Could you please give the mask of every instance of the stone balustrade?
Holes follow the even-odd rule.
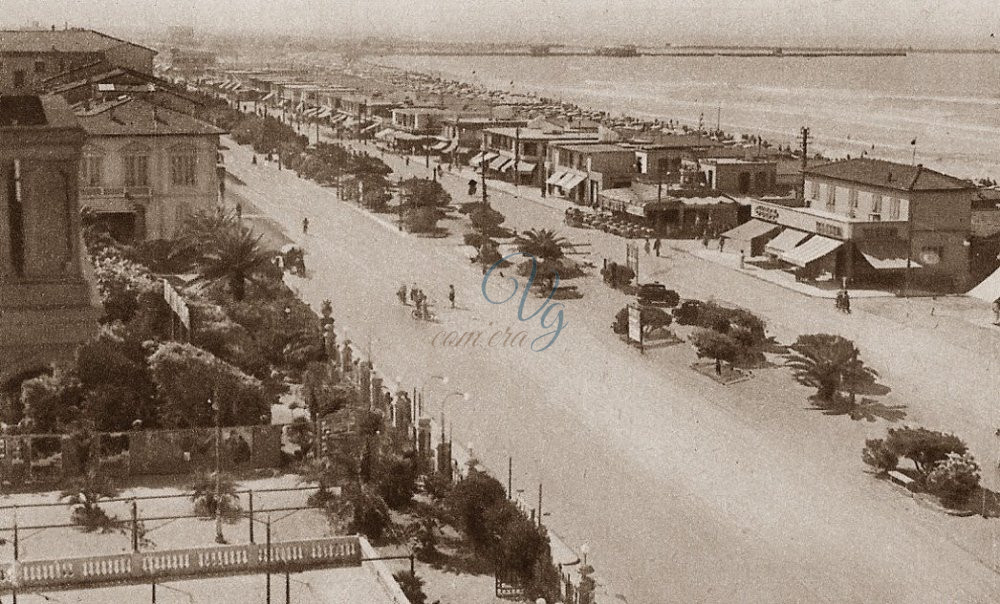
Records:
[[[174,578],[261,572],[266,570],[268,557],[267,546],[263,544],[243,544],[201,547],[179,550],[152,551],[80,558],[21,561],[0,567],[0,590],[8,590],[13,587],[24,589],[47,587],[139,582],[146,582],[153,578]],[[357,536],[326,538],[272,543],[270,552],[271,568],[275,570],[302,570],[310,568],[360,565],[362,556],[360,541]]]

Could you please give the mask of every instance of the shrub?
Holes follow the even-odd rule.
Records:
[[[883,473],[891,471],[897,468],[899,458],[887,445],[884,439],[867,439],[862,454],[862,458],[865,463],[877,469]]]
[[[625,335],[628,331],[628,307],[624,307],[616,313],[612,327],[613,332],[620,335]]]
[[[945,502],[951,504],[960,504],[965,502],[979,485],[980,475],[980,468],[970,454],[949,453],[945,459],[936,463],[928,475],[926,481],[927,489],[932,493],[937,495]]]
[[[457,518],[460,527],[469,538],[477,551],[481,553],[492,551],[495,545],[496,536],[491,533],[487,520],[488,513],[496,504],[506,501],[506,493],[503,486],[496,480],[485,473],[472,469],[467,477],[454,487],[448,497],[447,504]]]
[[[77,377],[68,369],[56,366],[51,374],[45,374],[22,382],[20,398],[24,416],[33,432],[46,433],[59,431],[63,425],[78,417],[83,400],[83,386]]]
[[[416,464],[413,459],[393,456],[386,460],[381,461],[381,466],[376,476],[377,490],[382,498],[390,508],[398,510],[408,505],[412,499],[417,489],[416,483],[418,475]]]
[[[391,517],[385,502],[381,498],[362,489],[352,502],[353,506],[353,514],[349,529],[354,532],[359,532],[371,539],[381,539],[386,529],[391,524]]]
[[[722,362],[733,363],[741,352],[741,345],[737,340],[728,334],[709,329],[699,329],[691,336],[691,340],[695,347],[699,358],[710,358],[715,360],[716,373],[721,374]]]
[[[268,394],[261,382],[211,354],[186,343],[168,342],[161,345],[149,358],[152,377],[157,387],[157,395],[161,403],[159,421],[164,427],[178,428],[214,425],[214,412],[208,401],[212,400],[219,407],[220,420],[223,425],[254,425],[260,423],[261,416],[269,414],[274,397]]]
[[[402,571],[394,573],[393,577],[399,585],[401,590],[411,604],[425,604],[427,596],[423,591],[424,580],[415,574],[408,571]]]
[[[427,233],[435,231],[437,227],[437,222],[441,217],[440,211],[434,207],[426,206],[421,206],[405,210],[403,218],[404,223],[409,232],[418,233]]]
[[[953,454],[964,455],[967,450],[966,444],[956,436],[923,428],[902,427],[902,428],[889,428],[885,446],[897,456],[908,458],[913,462],[922,478],[926,478],[929,473],[937,463],[943,461]]]

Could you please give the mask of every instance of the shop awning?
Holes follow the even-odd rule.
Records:
[[[347,118],[347,116],[343,114],[339,114],[332,116],[330,121],[334,124],[345,121]]]
[[[880,258],[870,254],[862,252],[863,257],[875,270],[898,270],[907,268],[907,259],[904,257]],[[923,268],[920,264],[914,261],[910,261],[910,268]]]
[[[341,124],[345,127],[352,127],[358,124],[359,123],[356,119],[352,118],[348,118]]]
[[[469,161],[470,166],[477,166],[481,164],[485,156],[485,154],[481,152],[474,155]]]
[[[505,171],[507,164],[513,162],[513,158],[501,155],[495,158],[491,161],[489,165],[490,169],[498,171]]]
[[[519,161],[517,164],[517,171],[521,173],[533,173],[536,167],[536,164],[531,162]]]
[[[808,240],[801,245],[782,255],[780,259],[800,267],[804,267],[808,264],[825,256],[841,247],[844,242],[817,235]]]
[[[569,191],[575,188],[581,184],[586,179],[585,175],[574,174],[570,174],[569,176],[559,183],[560,188],[561,188],[565,191]]]
[[[376,123],[372,123],[362,129],[362,132],[369,132],[374,130],[380,126]]]
[[[329,107],[323,107],[319,113],[317,115],[321,118],[327,118],[331,116],[333,112],[333,109]]]
[[[788,252],[801,244],[806,238],[810,236],[810,233],[788,228],[784,230],[765,245],[765,252],[778,256]]]
[[[460,155],[471,153],[472,149],[466,147],[460,146],[458,146],[455,151]]]
[[[965,295],[990,303],[999,298],[1000,298],[1000,269],[999,268]]]
[[[391,140],[393,137],[395,131],[391,128],[386,128],[379,131],[373,137],[380,140]]]
[[[551,185],[555,185],[568,174],[564,171],[556,171],[546,180],[546,184]]]
[[[446,142],[438,142],[431,146],[431,150],[437,151],[441,151],[445,149],[448,145],[448,143]]]
[[[270,92],[263,97],[262,97],[261,101],[267,101],[275,97],[276,93],[274,92]]]
[[[781,227],[774,224],[754,219],[753,219],[721,234],[719,238],[724,238],[745,241],[749,241],[767,235]]]
[[[303,112],[303,116],[306,117],[313,117],[317,115],[319,111],[319,108],[308,108]]]
[[[451,153],[455,151],[458,147],[457,140],[452,140],[446,144],[446,147],[442,151],[442,153]]]

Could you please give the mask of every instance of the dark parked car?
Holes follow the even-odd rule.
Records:
[[[679,294],[673,290],[669,290],[663,285],[658,282],[640,285],[638,291],[638,301],[640,305],[674,307],[679,303],[680,299]]]
[[[703,305],[702,301],[694,299],[689,299],[680,304],[680,307],[674,310],[673,314],[678,324],[685,325],[693,325],[697,324],[700,312]]]

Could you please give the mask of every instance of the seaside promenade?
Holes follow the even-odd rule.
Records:
[[[576,282],[585,298],[567,303],[568,326],[551,352],[445,349],[430,344],[436,329],[468,329],[491,321],[496,325],[516,324],[516,310],[486,303],[479,292],[481,272],[468,261],[459,223],[446,221],[454,236],[430,240],[396,231],[392,216],[374,217],[336,199],[335,192],[268,165],[250,166],[249,151],[230,143],[227,164],[247,185],[235,188],[295,234],[304,215],[311,219],[310,236],[302,238],[313,273],[301,294],[313,304],[330,296],[352,340],[370,348],[377,366],[412,383],[436,372],[451,375],[453,387],[470,392],[470,404],[452,404],[447,411],[458,441],[473,440],[478,456],[495,469],[514,456],[515,486],[529,493],[539,481],[545,484],[547,523],[574,543],[590,543],[592,561],[609,579],[609,595],[621,594],[628,602],[747,601],[983,601],[997,598],[1000,590],[991,555],[993,520],[944,518],[867,476],[859,456],[864,440],[882,434],[885,423],[865,424],[804,409],[807,392],[780,369],[760,371],[750,386],[717,387],[686,367],[693,355],[685,345],[658,350],[643,356],[621,344],[606,326],[626,299],[591,275]],[[981,460],[994,457],[988,388],[996,386],[990,360],[919,327],[908,328],[870,312],[838,317],[829,300],[808,298],[673,249],[665,259],[641,259],[643,279],[659,279],[687,297],[717,297],[763,313],[772,323],[769,330],[784,342],[800,333],[826,331],[859,338],[863,354],[894,390],[885,401],[906,403],[912,422],[961,434]],[[518,197],[492,187],[491,201],[515,229],[555,228],[572,241],[592,243],[591,261],[624,256],[624,241],[602,233],[564,228],[558,200]],[[397,286],[415,281],[438,301],[442,327],[415,323],[394,299]],[[955,386],[928,369],[947,355],[971,367],[970,380]],[[405,162],[387,154],[385,160],[401,175],[429,176],[422,157]],[[466,197],[467,174],[445,174],[443,182],[457,203]],[[459,310],[441,306],[449,282],[457,287]],[[918,358],[897,354],[909,344],[928,353]],[[430,399],[431,412],[439,412],[440,394]],[[962,391],[944,398],[942,388]]]

